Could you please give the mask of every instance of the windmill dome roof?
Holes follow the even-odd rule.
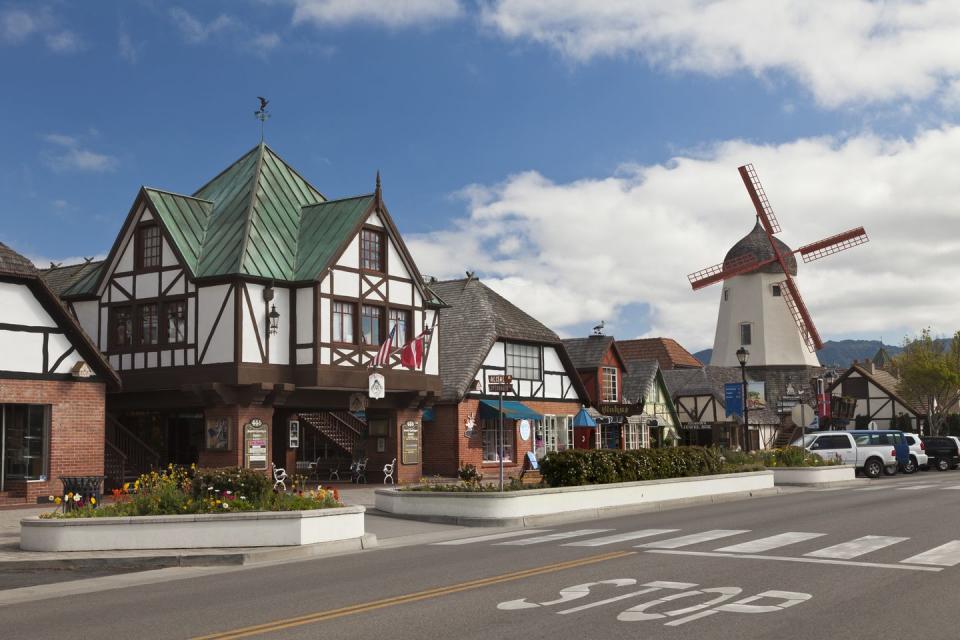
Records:
[[[774,258],[775,254],[765,231],[758,220],[752,231],[736,243],[727,253],[724,259],[724,269],[733,260],[745,255],[752,255],[760,262]],[[791,248],[775,236],[773,240],[786,263],[791,276],[797,276],[797,263]],[[774,262],[746,273],[783,273],[782,267],[778,263]]]

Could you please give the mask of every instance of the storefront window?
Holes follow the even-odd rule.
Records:
[[[552,451],[562,451],[570,447],[573,440],[572,416],[563,416],[547,415],[537,428],[537,456],[542,457]]]
[[[616,423],[598,423],[598,427],[596,431],[597,435],[596,447],[607,449],[620,449],[621,435],[621,425]]]
[[[2,432],[5,454],[3,473],[6,479],[36,480],[44,478],[47,474],[47,445],[49,434],[49,422],[50,410],[48,405],[32,405],[10,404],[0,406],[2,410]]]
[[[494,420],[483,422],[483,462],[499,462],[497,443],[498,422]],[[504,420],[503,434],[504,436],[504,444],[503,449],[505,462],[512,462],[514,458],[514,422],[509,420]]]

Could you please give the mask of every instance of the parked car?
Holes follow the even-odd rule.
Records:
[[[908,443],[910,454],[910,460],[908,465],[901,466],[901,470],[905,473],[914,473],[918,468],[925,471],[929,469],[928,458],[925,445],[920,436],[905,432],[904,437]]]
[[[890,438],[875,438],[876,442],[871,442],[871,437],[860,437],[862,444],[858,443],[852,432],[834,431],[806,435],[802,443],[807,450],[818,455],[826,460],[839,460],[845,464],[852,464],[870,478],[877,478],[887,469],[891,467],[896,471],[898,465],[897,453],[893,444],[879,442]],[[800,446],[801,442],[797,440],[793,446]]]
[[[900,468],[907,469],[913,468],[906,473],[916,472],[916,466],[911,464],[910,449],[903,432],[895,430],[851,430],[850,433],[859,447],[880,448],[890,446],[894,449],[895,462],[885,465],[883,471],[887,475],[895,475]]]
[[[929,464],[938,470],[943,471],[960,467],[960,439],[955,437],[943,436],[925,436],[921,438],[929,458]]]

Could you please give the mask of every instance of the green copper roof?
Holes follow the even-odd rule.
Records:
[[[206,229],[213,206],[212,202],[150,188],[143,189],[153,209],[162,220],[173,241],[181,253],[191,271],[197,272]]]
[[[294,280],[294,267],[297,255],[301,210],[302,206],[324,202],[326,198],[265,145],[260,144],[195,193],[194,197],[213,202],[196,276],[201,277],[234,274],[240,274],[282,280]]]
[[[300,228],[298,244],[300,250],[297,261],[294,279],[299,280],[314,278],[337,253],[343,243],[350,238],[351,231],[365,219],[364,215],[375,200],[373,194],[326,202],[304,207]]]

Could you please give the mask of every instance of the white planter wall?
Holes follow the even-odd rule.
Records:
[[[769,471],[611,484],[513,491],[501,493],[474,493],[411,491],[380,489],[375,492],[376,508],[386,512],[408,516],[495,520],[564,514],[570,512],[632,506],[774,489],[774,475]]]
[[[856,479],[854,465],[840,465],[836,466],[820,467],[773,468],[775,485],[816,486],[824,486],[836,483],[852,482]]]
[[[342,508],[287,512],[260,512],[109,518],[45,519],[34,517],[21,520],[21,548],[30,551],[84,551],[107,550],[184,549],[237,547],[267,547],[303,545],[359,538],[364,535],[364,508],[359,505]]]

